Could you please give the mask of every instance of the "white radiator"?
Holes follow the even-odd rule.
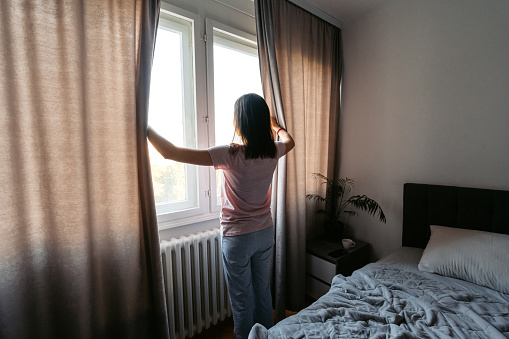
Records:
[[[167,241],[161,241],[161,249],[166,296],[166,304],[169,318],[170,338],[175,339],[191,338],[196,334],[231,315],[231,308],[228,296],[223,270],[220,229],[214,229]]]

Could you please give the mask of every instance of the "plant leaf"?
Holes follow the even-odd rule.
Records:
[[[333,182],[333,180],[328,178],[325,176],[319,173],[312,173],[312,176],[316,179],[322,179],[326,181],[323,183],[332,184]]]
[[[373,216],[378,213],[379,221],[386,223],[386,218],[384,213],[382,209],[377,202],[369,198],[365,195],[359,195],[350,197],[347,201],[355,207],[361,210],[366,211]]]
[[[325,202],[326,200],[327,199],[319,195],[313,194],[307,194],[306,197],[308,200],[312,200],[321,202]]]
[[[350,193],[353,188],[354,184],[354,183],[353,179],[345,178],[342,178],[338,179],[338,184],[341,188],[342,195],[346,195]]]

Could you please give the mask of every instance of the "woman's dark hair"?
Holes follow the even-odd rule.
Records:
[[[245,146],[245,159],[268,158],[276,158],[276,147],[274,141],[274,137],[271,125],[271,121],[269,109],[264,99],[260,96],[254,93],[250,93],[242,96],[236,100],[234,107],[234,126],[236,131],[240,136]]]

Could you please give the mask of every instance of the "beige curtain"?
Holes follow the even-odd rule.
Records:
[[[147,154],[146,133],[148,86],[159,7],[159,1],[125,0],[109,1],[1,0],[0,6],[0,338],[168,338],[158,237]]]
[[[287,155],[286,160],[280,161],[273,199],[273,213],[275,213],[276,235],[275,260],[275,302],[277,317],[284,317],[284,309],[297,310],[305,305],[305,249],[307,237],[316,235],[321,226],[315,215],[316,205],[304,198],[309,193],[323,193],[325,187],[317,185],[311,174],[317,172],[332,177],[338,176],[337,158],[338,129],[340,102],[340,85],[342,69],[341,40],[341,30],[288,1],[255,0],[258,46],[264,95],[273,113],[296,141],[295,149]]]

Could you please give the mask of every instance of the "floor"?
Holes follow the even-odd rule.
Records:
[[[199,334],[193,336],[193,339],[234,339],[233,326],[233,319],[230,317],[216,325],[212,326],[208,329],[203,331]],[[296,312],[286,311],[286,317],[298,313]]]

